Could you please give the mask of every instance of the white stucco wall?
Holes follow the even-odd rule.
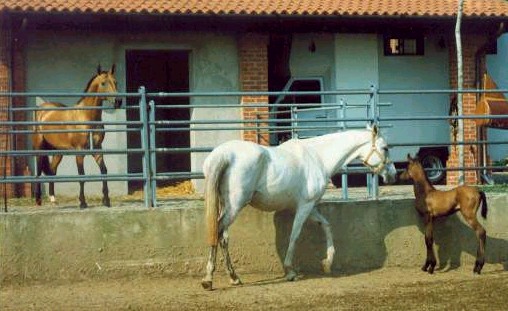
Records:
[[[426,36],[425,41],[425,52],[423,56],[384,56],[382,35],[374,34],[302,34],[294,34],[290,60],[292,77],[323,77],[325,90],[368,90],[372,84],[383,90],[392,90],[449,89],[449,61],[447,48],[439,45],[439,36]],[[391,103],[393,106],[380,108],[382,117],[397,116],[447,116],[449,107],[449,94],[432,94],[428,95],[409,94],[405,95],[380,95],[380,103]],[[432,142],[449,142],[449,126],[447,121],[387,121],[382,123],[384,134],[391,143]],[[339,95],[327,97],[326,103],[337,103],[342,99],[350,105],[366,105],[369,101],[369,95]],[[407,153],[415,154],[420,147],[396,147],[390,152],[394,161],[405,161]],[[367,108],[347,108],[346,118],[367,118]],[[347,122],[347,127],[365,127],[364,121]],[[316,51],[312,53],[308,49],[311,42],[315,43]],[[328,118],[337,118],[333,111],[326,111]],[[306,118],[312,116],[306,114]]]
[[[107,67],[116,62],[119,92],[124,92],[126,83],[125,51],[129,49],[164,50],[181,49],[190,50],[190,92],[217,91],[239,91],[238,59],[235,35],[216,33],[165,33],[123,34],[72,32],[51,32],[37,31],[30,34],[26,44],[27,92],[82,92],[91,76],[96,72],[97,64]],[[212,147],[222,141],[241,137],[238,131],[208,132],[192,132],[191,139],[191,146]],[[240,109],[225,114],[223,109],[213,109],[194,109],[191,113],[191,119],[240,119]],[[105,159],[109,174],[125,174],[127,170],[127,157],[123,155],[106,155]],[[107,133],[102,148],[122,149],[127,146],[125,133]],[[58,170],[59,175],[73,175],[77,174],[74,156],[66,156],[62,162]],[[191,104],[238,103],[238,98],[208,98],[200,97],[191,99]],[[56,183],[56,193],[78,193],[79,185],[75,183]],[[109,182],[110,194],[121,195],[127,193],[127,182]],[[124,121],[126,117],[124,109],[113,112],[103,112],[103,120],[108,121]],[[85,173],[90,174],[101,174],[92,157],[85,157]],[[204,154],[194,154],[191,159],[192,171],[201,171]],[[86,183],[85,190],[87,195],[101,193],[101,183]],[[72,105],[77,102],[78,98],[44,98]],[[31,99],[28,104],[35,105],[35,99]]]
[[[424,39],[424,56],[384,56],[381,36],[379,40],[379,87],[383,90],[437,90],[449,89],[449,60],[448,49],[439,45],[439,36],[426,35]],[[381,108],[381,115],[385,117],[396,116],[447,116],[449,111],[449,94],[411,94],[397,95],[380,95],[380,103],[392,103],[391,107]],[[449,125],[448,120],[430,120],[420,121],[412,120],[410,121],[387,121],[383,123],[393,127],[385,129],[387,140],[400,143],[407,143],[450,142]],[[391,156],[398,160],[405,160],[407,153],[415,154],[420,147],[396,147],[391,150]]]
[[[496,55],[487,55],[487,70],[500,89],[508,89],[508,34],[505,34],[498,38],[498,46]],[[498,161],[508,157],[508,143],[503,145],[490,145],[488,149],[489,155],[493,161]],[[492,129],[488,128],[488,139],[494,141],[508,141],[508,130],[496,129]],[[508,93],[505,93],[505,97],[508,98]]]
[[[293,35],[290,59],[290,69],[292,77],[319,77],[323,79],[324,89],[328,90],[334,87],[334,74],[335,70],[334,57],[333,34],[324,34],[301,33]],[[309,47],[313,42],[315,47],[315,52],[310,51]]]

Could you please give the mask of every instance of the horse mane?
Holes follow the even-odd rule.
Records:
[[[415,160],[419,165],[421,169],[421,172],[423,176],[423,178],[426,183],[429,187],[430,189],[435,190],[435,188],[431,182],[430,181],[421,162],[417,157]]]
[[[85,89],[84,89],[83,93],[90,93],[89,90],[93,81],[99,76],[103,74],[107,74],[108,72],[106,71],[102,71],[98,73],[90,78],[86,85]],[[84,96],[79,99],[76,105],[79,105],[83,100],[87,98],[88,97]]]
[[[90,78],[90,80],[88,81],[84,90],[84,93],[87,93],[93,81],[99,76],[103,74],[107,74],[107,71],[102,71],[98,73]]]

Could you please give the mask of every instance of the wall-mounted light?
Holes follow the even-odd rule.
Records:
[[[439,48],[444,49],[446,48],[446,42],[444,38],[444,37],[441,36],[439,39],[438,44]]]
[[[309,52],[314,53],[316,50],[316,45],[314,41],[315,40],[311,40],[311,41],[308,46],[308,48]]]

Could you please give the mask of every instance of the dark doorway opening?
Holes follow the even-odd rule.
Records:
[[[271,34],[270,36],[268,48],[268,69],[269,67],[268,77],[269,91],[274,92],[278,92],[282,91],[290,79],[291,78],[290,65],[289,61],[291,52],[292,38],[291,34]],[[275,114],[270,116],[270,118],[283,119],[287,119],[289,115],[279,111],[280,109],[274,105],[272,105],[270,111]],[[280,136],[285,133],[270,133],[270,145],[278,145],[281,140]],[[279,96],[270,96],[269,99],[270,104],[275,104]],[[271,124],[283,126],[285,124]]]
[[[189,50],[172,50],[168,51],[152,50],[127,50],[126,55],[126,81],[127,92],[137,92],[140,86],[144,86],[147,92],[189,92]],[[190,120],[190,113],[189,108],[178,108],[166,109],[159,106],[166,105],[180,105],[189,106],[189,97],[179,97],[153,98],[147,97],[147,102],[153,99],[156,104],[156,120]],[[190,153],[156,153],[157,172],[190,172]],[[190,147],[190,135],[188,130],[178,131],[179,132],[157,131],[155,140],[157,148],[163,148]],[[128,173],[142,173],[142,154],[134,153],[128,155]],[[127,148],[141,148],[141,141],[139,131],[128,131]],[[127,121],[140,121],[139,109],[127,109]],[[130,193],[141,188],[143,184],[142,181],[129,181],[128,188]],[[134,106],[139,104],[139,98],[128,98],[127,105]],[[158,185],[165,185],[173,183],[179,180],[171,180],[167,182],[158,182]],[[188,128],[189,124],[179,125],[171,127]]]

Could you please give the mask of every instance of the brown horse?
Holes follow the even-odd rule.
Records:
[[[487,213],[487,203],[485,193],[472,186],[460,186],[448,191],[440,191],[434,188],[429,181],[421,164],[417,158],[413,158],[408,154],[408,167],[399,177],[403,180],[412,180],[414,185],[415,201],[415,207],[419,214],[423,216],[425,228],[425,240],[427,251],[427,257],[422,270],[432,274],[436,265],[436,259],[433,250],[433,222],[435,218],[450,215],[458,211],[460,211],[464,219],[475,232],[479,242],[476,260],[473,272],[480,274],[485,261],[484,254],[485,254],[486,232],[482,225],[478,222],[476,214],[481,203],[482,203],[481,212],[482,217],[486,219]]]
[[[86,150],[92,145],[94,150],[102,149],[102,143],[105,135],[103,131],[93,132],[90,140],[90,130],[105,128],[101,125],[77,124],[44,124],[44,122],[86,122],[102,120],[102,109],[78,109],[89,107],[102,107],[103,101],[114,102],[114,108],[119,108],[122,100],[112,95],[111,97],[99,96],[82,97],[76,105],[77,109],[61,110],[57,109],[66,106],[60,103],[47,102],[41,105],[42,108],[58,108],[54,110],[49,109],[37,111],[35,115],[35,120],[40,123],[35,126],[33,138],[33,149],[38,150]],[[86,86],[85,93],[117,93],[117,82],[115,76],[115,65],[108,71],[102,71],[99,64],[97,74],[93,76]],[[48,155],[40,155],[36,157],[38,178],[42,172],[50,176],[56,175],[57,169],[64,155],[53,155],[50,165]],[[102,175],[107,175],[107,170],[102,154],[95,154],[94,158],[100,169]],[[109,193],[107,183],[104,179],[103,184],[103,205],[110,207]],[[84,175],[84,169],[83,165],[84,155],[76,155],[76,161],[79,175]],[[86,208],[87,204],[84,195],[84,182],[80,181],[80,208]],[[35,191],[36,205],[41,205],[41,186],[37,181]],[[54,183],[49,181],[49,193],[51,202],[55,202],[54,189]],[[55,130],[59,131],[66,130],[71,130],[71,132],[49,132]],[[75,132],[82,129],[84,132]]]

